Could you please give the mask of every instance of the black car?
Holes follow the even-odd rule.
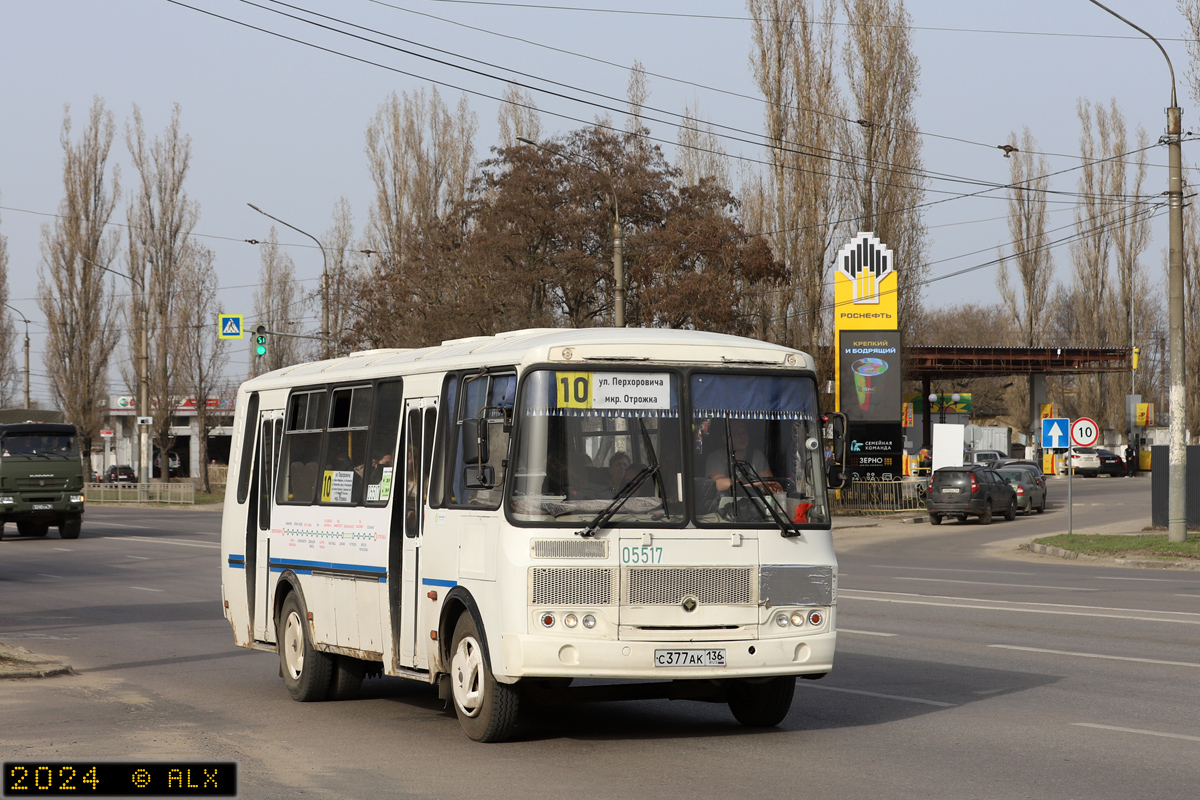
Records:
[[[1116,476],[1123,476],[1126,472],[1124,459],[1112,451],[1105,449],[1096,449],[1100,459],[1100,467],[1099,474],[1104,474]]]
[[[106,475],[106,483],[137,483],[136,475],[131,467],[127,465],[114,465],[109,468]]]
[[[944,517],[955,517],[964,522],[968,516],[977,516],[981,524],[990,524],[993,513],[1003,513],[1007,521],[1015,519],[1018,507],[1015,489],[994,470],[982,465],[965,465],[960,467],[945,467],[936,471],[930,479],[926,496],[926,505],[932,525],[940,524]]]
[[[1003,459],[988,465],[997,470],[1010,469],[1022,469],[1031,473],[1034,477],[1039,487],[1048,495],[1048,488],[1045,477],[1040,465],[1035,461],[1023,459]]]

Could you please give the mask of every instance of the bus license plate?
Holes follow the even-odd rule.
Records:
[[[654,654],[655,667],[695,667],[726,666],[726,651],[723,647],[718,649],[655,649]]]
[[[52,510],[52,504],[34,504],[32,507],[34,511],[41,510]]]

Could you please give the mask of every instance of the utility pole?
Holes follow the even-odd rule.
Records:
[[[1166,109],[1167,121],[1166,143],[1168,148],[1169,178],[1168,190],[1169,240],[1168,297],[1170,350],[1170,422],[1168,512],[1168,541],[1176,543],[1185,542],[1187,537],[1186,502],[1186,405],[1184,339],[1184,280],[1183,257],[1183,188],[1180,144],[1182,111],[1177,103],[1174,71],[1169,56],[1155,37],[1096,0],[1089,1],[1121,20],[1152,40],[1160,50],[1167,61],[1171,77],[1170,106]]]
[[[5,306],[16,312],[20,315],[25,326],[24,345],[24,403],[23,408],[28,411],[30,407],[30,354],[29,321],[20,310],[5,302]]]
[[[322,243],[313,235],[271,215],[251,203],[246,203],[249,207],[261,214],[313,240],[321,251],[323,259],[323,267],[320,282],[321,287],[322,321],[321,337],[322,343],[322,359],[328,359],[332,357],[332,349],[329,331],[328,272],[328,263],[326,251]]]

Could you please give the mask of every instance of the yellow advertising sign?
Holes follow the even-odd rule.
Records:
[[[1058,417],[1056,410],[1056,403],[1045,403],[1040,405],[1040,412],[1039,410],[1040,419],[1053,419]]]
[[[834,330],[898,330],[898,280],[891,251],[870,232],[862,232],[842,248],[837,257],[834,284],[835,305],[834,314]]]
[[[1154,425],[1154,404],[1150,403],[1137,403],[1136,416],[1136,427],[1148,427]]]

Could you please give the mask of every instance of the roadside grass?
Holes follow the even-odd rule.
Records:
[[[1036,543],[1059,548],[1080,554],[1104,556],[1125,556],[1134,555],[1164,558],[1200,559],[1200,537],[1190,536],[1185,543],[1170,543],[1165,534],[1113,535],[1060,534],[1034,539]]]
[[[223,490],[209,493],[205,493],[198,491],[194,494],[195,505],[219,504],[224,502],[225,493]]]

